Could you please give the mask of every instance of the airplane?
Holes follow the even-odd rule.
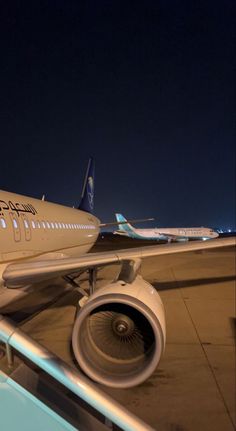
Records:
[[[90,294],[83,296],[77,311],[72,332],[72,348],[79,367],[93,380],[107,386],[118,388],[128,388],[142,383],[154,372],[164,351],[166,336],[165,314],[161,299],[156,289],[138,274],[142,258],[153,256],[229,246],[234,244],[234,238],[215,239],[211,241],[168,244],[100,252],[88,253],[99,235],[100,227],[105,225],[93,214],[94,204],[94,160],[90,159],[86,174],[79,208],[72,208],[38,199],[0,190],[0,274],[1,284],[5,288],[20,288],[57,277],[70,277],[79,271],[89,271]],[[115,280],[100,289],[96,289],[96,276],[98,268],[115,263],[120,265],[120,271]]]
[[[115,214],[118,224],[119,230],[112,233],[127,236],[131,238],[147,240],[166,241],[166,242],[175,241],[201,240],[206,240],[215,238],[220,235],[212,229],[203,227],[177,228],[160,228],[138,229],[134,228],[125,218],[122,214],[117,213]]]

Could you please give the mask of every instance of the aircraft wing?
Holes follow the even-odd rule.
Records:
[[[121,224],[136,223],[144,222],[149,221],[154,221],[154,218],[148,218],[144,219],[134,219],[122,221],[111,222],[105,223],[100,223],[99,227],[100,226],[101,227],[116,226]]]
[[[168,233],[164,232],[158,231],[159,234],[167,237],[175,238],[180,236],[182,235]]]
[[[192,251],[209,249],[235,245],[235,236],[229,238],[213,239],[206,242],[201,241],[197,241],[185,243],[172,243],[168,244],[142,247],[135,248],[85,254],[79,257],[47,258],[42,255],[36,260],[26,260],[22,263],[12,263],[7,266],[3,273],[3,277],[8,287],[19,287],[31,283],[35,283],[44,280],[51,279],[55,277],[68,275],[81,269],[87,269],[125,261],[130,261],[147,257],[156,256],[167,254],[173,254]]]

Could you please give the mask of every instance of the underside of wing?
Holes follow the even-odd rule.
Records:
[[[147,257],[156,256],[167,254],[174,254],[184,252],[209,249],[235,245],[235,237],[230,238],[216,239],[205,242],[199,241],[184,243],[167,244],[119,250],[86,254],[79,257],[48,258],[46,259],[42,254],[41,259],[33,260],[26,260],[20,263],[12,263],[8,265],[3,273],[3,279],[8,287],[19,287],[31,283],[35,283],[44,280],[51,279],[55,277],[68,275],[79,270],[99,267],[115,263],[121,263],[125,261],[133,261]]]

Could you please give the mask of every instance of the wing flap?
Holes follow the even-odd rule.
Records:
[[[8,265],[3,273],[3,278],[8,287],[19,287],[29,283],[34,283],[60,276],[64,276],[70,274],[79,270],[121,262],[125,260],[131,260],[148,257],[194,251],[210,249],[235,245],[235,237],[229,238],[215,239],[207,241],[198,241],[183,243],[173,243],[161,245],[150,246],[112,251],[85,254],[79,257],[66,257],[60,259],[44,258],[35,260],[30,260],[19,263],[12,263]]]

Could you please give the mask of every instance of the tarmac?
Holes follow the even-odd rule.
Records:
[[[146,382],[134,388],[121,390],[100,386],[103,390],[158,431],[211,431],[233,431],[236,426],[235,339],[235,250],[231,247],[223,249],[147,258],[142,261],[141,275],[159,291],[166,311],[167,337],[166,349],[158,368]],[[77,289],[59,279],[51,283],[29,291],[21,297],[16,296],[9,306],[5,305],[1,313],[6,314],[18,322],[23,330],[72,366],[77,367],[71,348],[71,335],[76,307],[81,296]],[[113,240],[104,237],[92,251],[122,248],[140,245],[135,241],[120,238]],[[99,270],[97,288],[101,287],[113,279],[120,268],[116,265]],[[79,277],[80,287],[86,288],[88,284],[86,273]]]

